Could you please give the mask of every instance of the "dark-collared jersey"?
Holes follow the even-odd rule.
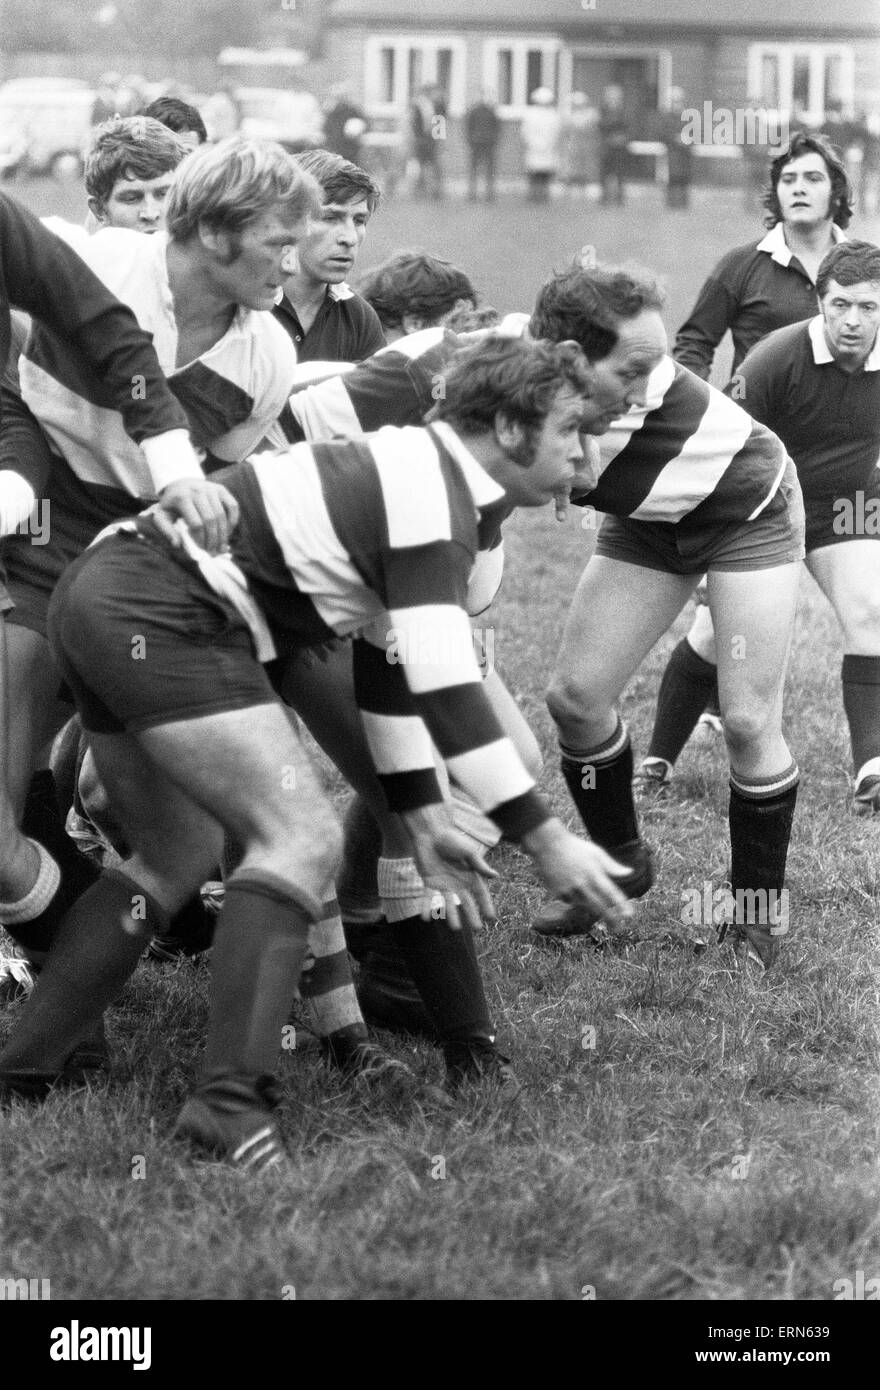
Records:
[[[104,229],[90,236],[81,228],[52,218],[46,224],[65,238],[110,291],[132,309],[142,329],[149,333],[169,386],[183,408],[195,446],[226,462],[240,461],[258,446],[284,406],[295,373],[296,357],[293,345],[270,313],[239,308],[222,339],[179,370],[176,366],[178,334],[166,265],[167,236],[163,233],[148,236],[122,229]],[[126,434],[120,402],[87,360],[52,332],[36,323],[20,362],[21,394],[67,467],[54,469],[49,495],[60,508],[73,508],[85,528],[93,520],[92,534],[113,517],[132,512],[132,498],[149,502],[156,493],[143,455]],[[153,384],[132,373],[128,393],[135,398],[148,396]]]
[[[787,464],[786,450],[774,433],[751,417],[740,405],[667,356],[650,376],[645,407],[636,408],[612,423],[608,431],[598,439],[602,468],[595,488],[572,499],[604,513],[695,528],[745,522],[779,505],[778,488]]]
[[[385,337],[380,320],[372,306],[345,283],[328,285],[317,315],[307,331],[303,330],[294,305],[286,294],[273,311],[276,320],[294,343],[299,361],[332,361],[359,362],[379,350],[385,344]]]
[[[778,434],[795,463],[806,501],[831,501],[868,485],[880,457],[880,337],[861,369],[849,374],[838,365],[825,340],[822,315],[807,322],[777,330],[752,349],[741,365],[737,382],[747,409]]]
[[[424,429],[387,427],[357,440],[297,445],[285,454],[265,454],[214,475],[236,496],[242,517],[231,542],[232,558],[268,628],[278,655],[336,636],[354,635],[355,692],[376,767],[392,809],[406,810],[440,800],[431,748],[433,739],[453,776],[507,835],[517,839],[547,818],[548,811],[485,698],[466,607],[470,576],[477,556],[509,507],[504,491],[481,466],[449,425],[441,422]],[[220,575],[225,562],[205,556],[199,568],[208,582],[228,597],[228,573]]]
[[[713,270],[703,286],[689,318],[679,330],[673,351],[675,359],[705,379],[709,376],[716,348],[730,328],[734,349],[732,370],[735,374],[741,362],[754,345],[773,330],[809,319],[815,314],[817,305],[815,286],[798,258],[787,246],[782,222],[777,222],[759,242],[736,248],[725,255]],[[844,233],[833,224],[830,233],[835,244],[846,240]]]

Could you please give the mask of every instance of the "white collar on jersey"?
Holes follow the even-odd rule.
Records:
[[[354,297],[354,292],[346,282],[342,282],[338,284],[331,284],[327,286],[328,297],[337,301],[342,301]]]
[[[827,343],[824,332],[824,321],[821,314],[809,321],[808,330],[812,348],[814,363],[818,365],[833,363],[835,359]],[[880,333],[878,333],[870,353],[862,368],[865,371],[880,371]]]
[[[767,252],[772,260],[783,266],[788,266],[794,257],[794,253],[790,249],[785,241],[783,224],[781,220],[772,227],[757,245],[757,250]],[[848,240],[844,232],[836,224],[832,223],[831,230],[832,239],[835,244]]]
[[[470,452],[458,435],[447,422],[443,421],[432,422],[431,428],[440,438],[461,468],[477,508],[482,509],[504,498],[506,494],[503,488],[489,475],[478,461]]]

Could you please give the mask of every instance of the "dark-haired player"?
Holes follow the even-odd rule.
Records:
[[[189,151],[172,131],[159,122],[144,116],[116,118],[95,129],[85,158],[84,179],[89,209],[97,227],[113,227],[146,233],[164,230],[165,207],[174,171]]]
[[[572,269],[544,285],[530,323],[533,335],[578,341],[591,364],[593,431],[600,434],[601,471],[596,486],[574,499],[607,514],[567,619],[548,702],[559,733],[563,775],[589,833],[633,871],[625,890],[638,897],[652,885],[651,859],[639,832],[632,790],[633,758],[627,729],[614,708],[622,690],[687,600],[701,574],[708,572],[708,599],[719,636],[719,688],[730,762],[731,884],[738,907],[733,937],[770,965],[779,943],[780,923],[760,914],[780,901],[799,774],[781,732],[782,688],[794,616],[803,536],[802,500],[793,465],[779,440],[731,400],[667,357],[661,293],[648,272]],[[543,909],[534,926],[543,935],[565,936],[588,933],[592,924],[583,910],[558,901]]]
[[[737,395],[745,409],[779,436],[796,465],[806,508],[806,566],[835,611],[845,641],[842,668],[843,703],[849,727],[854,771],[853,798],[855,811],[862,814],[880,810],[880,476],[880,340],[880,248],[864,241],[848,241],[829,250],[819,268],[816,283],[820,314],[806,322],[777,330],[752,349],[741,364],[736,382]]]
[[[140,111],[141,116],[151,118],[159,122],[175,133],[188,148],[193,149],[207,141],[207,128],[197,108],[180,98],[166,95],[156,99]]]
[[[296,156],[297,163],[315,179],[321,190],[322,207],[313,217],[290,260],[290,272],[284,286],[284,295],[274,313],[294,342],[299,362],[359,362],[383,347],[385,340],[376,312],[346,282],[355,265],[369,221],[380,199],[380,187],[365,170],[326,150],[315,149]]]
[[[464,602],[483,523],[500,510],[544,505],[570,486],[582,459],[581,435],[589,377],[577,349],[495,339],[464,352],[449,371],[446,396],[427,430],[389,428],[366,438],[257,458],[220,474],[242,510],[229,558],[204,557],[170,546],[149,515],[99,541],[65,572],[53,602],[52,644],[91,738],[98,767],[134,852],[121,869],[107,872],[67,915],[48,963],[0,1059],[0,1083],[5,1094],[41,1095],[60,1078],[76,1041],[119,991],[164,917],[189,896],[216,860],[224,831],[243,849],[239,866],[229,880],[212,957],[212,1005],[207,1049],[199,1086],[179,1117],[177,1133],[251,1171],[277,1164],[282,1156],[269,1082],[308,933],[336,869],[338,834],[328,805],[260,663],[308,643],[355,631],[356,694],[382,794],[411,850],[383,866],[383,890],[396,937],[412,968],[430,981],[436,937],[491,907],[482,879],[491,871],[447,819],[434,769],[432,745],[486,813],[528,852],[551,891],[609,919],[626,910],[609,874],[617,867],[597,846],[577,839],[551,816],[484,697]],[[487,1010],[474,1032],[444,1039],[450,1080],[461,1081],[486,1046]],[[139,671],[129,657],[135,633],[152,656]]]
[[[841,157],[822,135],[799,131],[772,161],[764,198],[766,235],[760,240],[735,249],[724,256],[702,287],[691,315],[680,329],[672,352],[676,360],[708,379],[715,351],[729,329],[734,344],[733,373],[753,346],[773,330],[814,317],[816,309],[816,278],[820,261],[835,244],[845,240],[844,230],[852,218],[852,188]],[[689,633],[679,641],[671,654],[660,685],[655,722],[648,751],[635,778],[642,792],[660,794],[671,778],[672,768],[699,718],[708,730],[718,730],[714,631],[708,607],[700,605]],[[716,712],[703,714],[708,704]]]

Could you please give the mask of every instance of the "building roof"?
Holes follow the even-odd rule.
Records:
[[[715,32],[794,32],[806,35],[818,31],[831,35],[846,31],[880,35],[880,9],[876,0],[836,0],[830,8],[826,0],[744,0],[719,14],[718,4],[708,0],[701,6],[692,0],[593,0],[581,7],[578,0],[537,0],[526,6],[522,0],[421,0],[417,10],[411,0],[329,0],[325,20],[328,25],[358,23],[402,25],[409,29],[482,27],[513,29],[565,29],[587,39],[592,31],[599,41],[617,28],[711,30]]]

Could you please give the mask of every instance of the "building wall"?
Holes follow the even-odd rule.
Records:
[[[715,35],[706,32],[688,36],[670,35],[659,28],[634,38],[622,37],[614,46],[634,54],[647,50],[668,54],[670,62],[663,67],[673,86],[683,87],[688,105],[702,109],[704,102],[733,111],[750,107],[748,83],[748,60],[750,43],[774,41],[767,34]],[[364,24],[331,27],[326,31],[325,64],[328,81],[348,81],[362,101],[365,97],[364,72],[364,44],[371,31]],[[838,40],[854,49],[856,101],[880,111],[880,46],[869,39],[844,35]],[[496,31],[471,27],[465,31],[449,29],[449,37],[465,43],[465,104],[476,101],[483,84],[483,42],[499,37]],[[468,163],[460,118],[450,117],[443,152],[443,165],[450,177],[462,177]],[[511,178],[522,170],[517,119],[505,119],[504,133],[499,149],[499,176]],[[698,181],[736,182],[742,178],[742,161],[721,157],[701,157],[696,163]],[[381,30],[391,36],[414,37],[425,22],[406,26],[389,24]],[[604,45],[590,43],[585,32],[584,39],[566,40],[562,47],[589,49],[598,54]],[[633,177],[648,177],[654,172],[651,160],[633,161]],[[554,32],[536,23],[533,34],[550,35]],[[440,17],[432,27],[434,33],[444,33],[444,23]],[[828,32],[821,35],[822,43],[835,43],[835,34]],[[402,112],[396,122],[405,129],[406,119]],[[387,119],[380,123],[390,128],[396,123]],[[563,64],[562,96],[566,95]],[[638,132],[648,138],[651,131]],[[592,92],[594,102],[600,93]]]

